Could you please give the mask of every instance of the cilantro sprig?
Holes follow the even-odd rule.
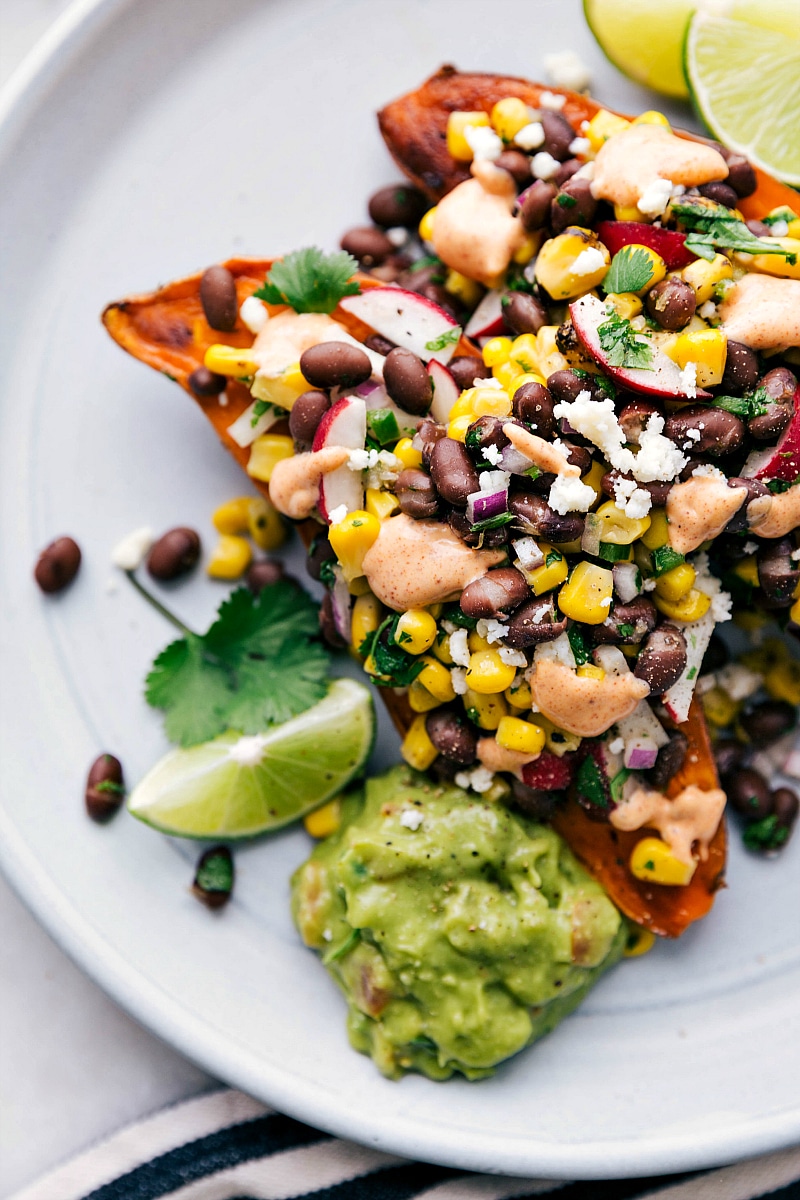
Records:
[[[768,243],[752,234],[745,223],[724,205],[703,203],[686,199],[672,202],[670,212],[688,232],[685,241],[686,249],[709,261],[713,259],[717,250],[731,250],[754,254],[781,254],[792,266],[796,261],[796,255],[788,253],[783,247]]]
[[[766,390],[763,386],[755,389],[749,393],[740,397],[728,396],[716,396],[712,401],[713,405],[746,420],[766,414],[769,408],[769,398]]]
[[[603,287],[606,293],[620,293],[637,292],[647,287],[653,278],[655,273],[652,259],[645,248],[628,245],[624,247],[614,255],[609,269],[603,281]]]
[[[444,349],[448,346],[457,344],[460,338],[462,330],[460,326],[456,325],[425,344],[426,350],[434,353]]]
[[[287,304],[300,313],[331,313],[343,297],[361,293],[359,285],[352,277],[359,265],[352,256],[343,251],[327,255],[317,247],[308,247],[291,253],[273,265],[267,276],[264,286],[255,291],[255,296],[271,304]]]
[[[626,319],[613,312],[606,321],[598,327],[597,333],[608,364],[612,366],[636,369],[652,370],[653,351],[645,339],[647,335],[639,334]]]

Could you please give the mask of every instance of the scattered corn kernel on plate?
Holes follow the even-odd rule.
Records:
[[[113,573],[108,555],[123,533],[140,526],[209,528],[210,513],[242,492],[242,476],[173,382],[122,356],[96,320],[110,299],[186,277],[207,262],[261,263],[248,296],[276,256],[316,241],[329,248],[361,217],[353,203],[398,175],[376,131],[375,113],[448,61],[487,66],[485,5],[385,2],[379,31],[367,0],[332,6],[242,1],[234,14],[219,0],[184,0],[85,0],[74,7],[0,102],[2,318],[5,338],[0,440],[5,593],[2,642],[0,860],[23,897],[74,958],[137,1018],[208,1070],[304,1121],[388,1151],[486,1171],[567,1178],[637,1175],[712,1165],[788,1144],[800,1137],[800,878],[796,840],[774,862],[745,850],[737,833],[730,836],[725,888],[703,920],[608,974],[560,1029],[480,1083],[383,1078],[346,1044],[341,996],[295,933],[288,906],[288,876],[308,855],[308,837],[294,826],[236,850],[236,894],[222,917],[211,917],[175,880],[191,876],[192,848],[129,820],[92,826],[76,801],[87,764],[101,745],[121,749],[130,778],[140,779],[167,748],[159,719],[143,705],[139,682],[165,639],[163,624]],[[639,390],[649,369],[660,391],[699,398],[723,376],[719,336],[709,316],[674,332],[655,362],[641,359],[641,293],[675,272],[699,309],[724,293],[730,262],[696,219],[693,258],[671,239],[646,240],[663,194],[649,194],[635,211],[618,197],[614,226],[647,214],[633,257],[608,229],[602,241],[573,231],[540,258],[538,281],[554,302],[568,304],[582,350],[546,334],[534,346],[539,371],[600,348],[615,385]],[[558,591],[559,607],[578,629],[602,625],[612,576],[624,581],[633,542],[648,556],[659,613],[698,639],[717,593],[700,566],[669,545],[661,504],[640,512],[631,487],[624,507],[595,504],[584,560],[568,575],[569,538],[549,542],[541,558],[520,559],[535,597]],[[475,722],[507,753],[534,757],[570,720],[522,721],[520,664],[499,658],[485,630],[467,650]],[[507,1],[494,9],[494,68],[525,78],[542,78],[541,54],[564,49],[565,3]],[[711,728],[735,726],[750,673],[777,703],[798,704],[797,673],[775,643],[755,647],[747,629],[737,630],[735,680],[717,673],[703,700]],[[608,106],[583,133],[601,146],[621,130],[613,113],[652,109],[652,97],[619,77],[596,49],[575,1],[569,42],[591,65],[594,94]],[[61,529],[79,532],[85,563],[74,586],[43,605],[29,578],[36,550]],[[345,485],[320,497],[344,579],[356,581],[373,544]],[[407,759],[427,767],[430,700],[451,702],[440,659],[431,654],[415,679]],[[482,358],[501,391],[532,371],[523,334],[508,342],[487,321]],[[657,871],[666,890],[690,886],[685,864],[652,837],[629,857],[634,879]],[[190,626],[203,629],[222,596],[219,582],[207,579],[162,594]],[[408,604],[392,637],[411,654],[427,655],[433,635],[424,605]],[[448,437],[462,442],[477,417],[508,416],[489,394],[482,410],[451,395]],[[486,140],[484,120],[466,120],[451,131],[451,172]],[[570,679],[581,694],[622,671],[619,649],[598,664],[588,657]],[[252,369],[240,343],[214,351],[206,367],[225,376]],[[269,479],[284,455],[275,435],[261,438],[250,478]],[[684,687],[672,705],[697,747],[705,727]],[[218,576],[235,575],[240,547],[221,517]],[[482,487],[469,512],[472,525],[497,518],[498,488]],[[763,579],[751,548],[732,570],[747,597]],[[397,761],[399,740],[382,713],[375,766]],[[563,471],[564,518],[580,487],[600,491],[600,478]],[[574,820],[559,830],[581,858],[584,838],[611,827]],[[425,333],[445,378],[452,322]],[[704,894],[711,895],[725,853],[711,829]],[[370,427],[416,463],[395,417]],[[371,522],[399,521],[375,487],[364,501]],[[753,279],[773,278],[777,258],[789,265],[790,247],[763,254]],[[618,276],[612,320],[597,291],[609,270]],[[580,405],[570,399],[562,434],[585,433]],[[363,594],[352,611],[372,637],[375,614]],[[797,465],[786,455],[766,477],[781,483]],[[767,414],[735,405],[719,411],[752,422]],[[666,105],[662,122],[687,126],[686,110]],[[300,577],[304,552],[296,541],[286,565]],[[436,243],[435,215],[421,233]],[[464,306],[476,300],[462,274]]]

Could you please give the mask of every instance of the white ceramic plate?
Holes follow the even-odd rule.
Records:
[[[288,875],[309,849],[304,834],[291,831],[239,851],[236,899],[221,917],[210,916],[187,892],[196,848],[160,837],[122,815],[107,829],[86,821],[80,799],[87,765],[101,748],[118,753],[134,781],[165,749],[158,718],[141,701],[141,682],[149,661],[172,632],[126,587],[109,592],[108,550],[130,527],[186,523],[211,533],[208,514],[244,482],[182,391],[127,357],[103,334],[97,317],[105,302],[238,253],[271,254],[316,240],[331,248],[342,230],[365,219],[364,199],[375,186],[397,177],[378,138],[373,111],[448,59],[466,67],[537,76],[544,52],[574,45],[593,63],[596,94],[624,108],[652,107],[652,98],[622,81],[594,48],[575,1],[431,0],[96,0],[72,10],[7,91],[0,127],[0,471],[3,571],[0,856],[14,885],[66,949],[136,1017],[207,1069],[307,1122],[388,1150],[474,1169],[576,1178],[678,1170],[731,1160],[800,1139],[800,837],[776,864],[746,857],[733,835],[728,889],[700,929],[618,969],[558,1032],[483,1083],[387,1082],[346,1044],[343,1003],[314,956],[300,945],[287,912]],[[86,558],[76,585],[62,596],[44,600],[30,580],[36,551],[61,531],[79,538]],[[199,577],[170,597],[189,622],[205,627],[222,589]],[[397,753],[393,733],[384,730],[383,761]]]

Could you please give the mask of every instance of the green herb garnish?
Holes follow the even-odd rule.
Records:
[[[203,855],[197,869],[194,882],[195,886],[205,893],[220,893],[229,895],[233,889],[234,873],[232,858],[228,850],[221,848],[216,851],[212,850]]]
[[[651,370],[653,354],[651,348],[644,339],[647,335],[641,335],[634,330],[630,322],[614,313],[597,330],[600,344],[607,357],[608,364],[615,367]]]
[[[711,403],[715,406],[731,413],[746,421],[752,418],[766,414],[769,407],[769,399],[766,389],[762,386],[741,397],[727,396],[717,396],[712,399]]]
[[[255,427],[262,416],[272,408],[274,407],[271,402],[259,399],[255,401],[252,412],[251,421],[251,427]]]
[[[685,557],[667,545],[656,548],[652,552],[652,558],[655,577],[657,577],[671,570],[685,561]]]
[[[622,622],[617,627],[618,633],[623,637],[629,637],[634,635],[635,631],[635,627],[632,623]]]
[[[563,555],[558,551],[551,549],[548,553],[545,559],[545,567],[549,567],[554,564],[562,561]]]
[[[774,494],[780,494],[789,490],[799,482],[797,479],[793,481],[789,481],[781,479],[772,479],[765,482],[769,491]]]
[[[743,840],[748,849],[759,851],[766,851],[778,849],[787,841],[789,834],[789,829],[779,824],[775,814],[770,814],[762,819],[747,825],[743,833]]]
[[[604,784],[604,775],[593,756],[589,752],[584,759],[576,775],[576,784],[578,795],[593,805],[602,809],[608,809],[608,801]]]
[[[718,249],[724,249],[755,254],[781,254],[791,266],[796,262],[796,255],[787,253],[782,247],[766,243],[751,233],[746,224],[729,209],[720,204],[698,203],[688,199],[672,202],[670,212],[688,230],[685,242],[686,248],[704,259],[712,261]]]
[[[577,666],[581,666],[590,661],[591,657],[591,652],[587,645],[583,632],[578,625],[573,624],[567,630],[567,636]]]
[[[481,521],[471,525],[471,532],[478,533],[502,527],[510,523],[516,519],[514,514],[506,512]]]
[[[436,338],[425,344],[425,349],[431,352],[436,352],[444,349],[448,346],[457,344],[460,338],[462,330],[460,326],[456,326],[451,329],[442,333]]]
[[[360,286],[352,277],[358,269],[358,264],[352,256],[343,251],[327,255],[317,247],[308,247],[292,253],[274,264],[268,274],[264,286],[255,292],[255,296],[271,304],[287,304],[299,313],[315,312],[331,314],[343,297],[360,294]]]
[[[615,254],[608,271],[604,277],[602,286],[606,293],[619,293],[638,292],[648,286],[655,274],[652,260],[645,248],[627,245]]]
[[[372,656],[378,676],[372,679],[378,686],[399,687],[408,687],[425,666],[418,656],[412,656],[395,642],[397,627],[400,618],[399,614],[393,614],[386,618],[376,631],[362,642],[359,652],[362,657]]]
[[[628,560],[630,552],[630,546],[612,543],[602,542],[599,544],[598,555],[601,559],[614,563]]]

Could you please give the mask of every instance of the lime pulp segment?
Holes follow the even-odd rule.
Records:
[[[260,735],[246,737],[231,731],[203,744],[167,753],[134,789],[127,806],[134,816],[166,833],[185,837],[234,839],[250,837],[283,826],[310,811],[344,788],[366,761],[373,745],[375,726],[373,703],[368,687],[348,679],[335,680],[325,698],[304,713]]]

